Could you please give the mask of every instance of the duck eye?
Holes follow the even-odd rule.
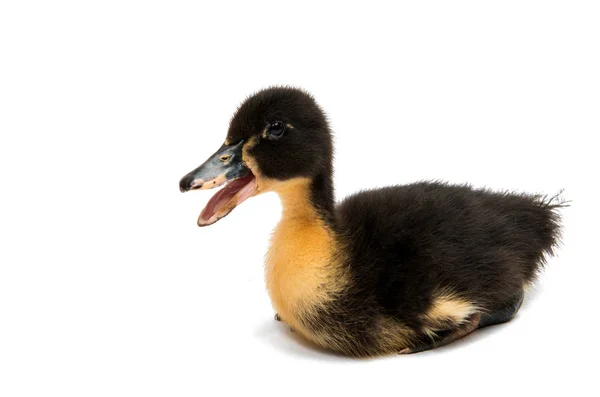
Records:
[[[285,129],[285,125],[281,122],[278,121],[271,124],[267,127],[267,132],[269,136],[270,137],[276,139],[280,138],[283,134]]]

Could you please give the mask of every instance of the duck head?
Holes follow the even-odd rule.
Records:
[[[211,225],[227,215],[237,206],[249,198],[268,191],[276,191],[292,181],[301,179],[331,183],[332,141],[326,118],[324,114],[311,95],[299,89],[286,87],[275,87],[260,91],[246,99],[232,117],[224,144],[200,166],[187,174],[181,179],[179,185],[182,192],[193,190],[211,189],[224,185],[209,201],[198,217],[198,226]]]

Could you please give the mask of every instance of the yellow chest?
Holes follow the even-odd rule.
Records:
[[[282,219],[272,235],[271,242],[266,258],[266,283],[274,308],[283,320],[295,328],[302,330],[302,326],[299,322],[299,318],[309,313],[321,304],[330,299],[332,291],[336,288],[335,271],[335,266],[333,262],[334,242],[330,232],[319,223],[293,219]]]

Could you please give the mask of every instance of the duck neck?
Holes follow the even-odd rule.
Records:
[[[334,205],[334,199],[332,179],[330,174],[323,173],[313,178],[296,178],[281,185],[277,190],[282,203],[282,219],[306,222],[323,223],[333,230],[335,218]]]
[[[310,199],[313,206],[316,210],[318,216],[329,226],[334,230],[335,222],[335,204],[332,171],[326,171],[319,174],[311,180],[310,191]]]

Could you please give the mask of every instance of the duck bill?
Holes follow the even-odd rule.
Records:
[[[184,176],[180,181],[179,186],[182,193],[192,190],[201,190],[212,189],[224,185],[209,201],[198,217],[198,226],[207,226],[216,222],[230,213],[237,205],[256,194],[256,185],[254,175],[242,160],[242,154],[243,140],[233,145],[223,145],[200,166]]]

